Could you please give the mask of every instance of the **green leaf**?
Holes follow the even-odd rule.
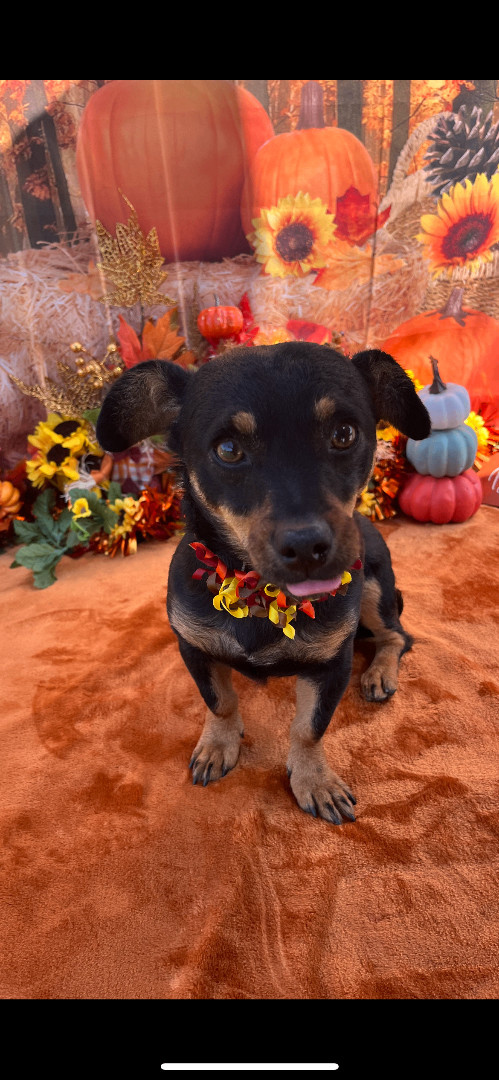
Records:
[[[37,522],[27,522],[19,520],[14,520],[14,531],[16,536],[22,543],[29,544],[41,537],[41,533]]]
[[[94,492],[90,492],[87,488],[75,488],[77,487],[71,489],[71,503],[73,507],[77,500],[81,498],[86,499],[90,507],[92,499],[98,499]]]
[[[44,570],[34,572],[34,584],[36,588],[41,589],[46,588],[53,584],[57,580],[55,572],[55,564],[42,569]]]
[[[69,509],[64,509],[55,523],[55,527],[53,531],[53,541],[59,546],[63,546],[67,542],[67,538],[73,521],[73,515]]]
[[[84,544],[93,534],[91,533],[87,536],[80,535],[75,531],[70,531],[66,540],[66,549],[69,550],[75,546],[79,544]]]
[[[33,506],[33,513],[36,519],[40,531],[48,540],[53,539],[57,532],[57,525],[53,517],[53,511],[56,497],[54,489],[46,489],[38,497]]]
[[[94,408],[83,411],[81,415],[86,420],[90,422],[95,430],[96,426],[98,417],[100,412],[101,406],[99,406]]]
[[[73,519],[71,526],[71,536],[75,535],[79,538],[79,542],[86,543],[92,536],[101,531],[101,523],[95,517],[91,516],[80,519]],[[75,543],[72,539],[71,546]]]
[[[107,502],[114,503],[118,499],[122,499],[124,496],[121,487],[119,483],[115,481],[111,481],[108,488],[107,497]]]
[[[29,544],[20,548],[16,555],[15,560],[17,564],[25,567],[34,571],[44,568],[54,561],[58,561],[64,550],[55,547],[47,542],[42,541]]]

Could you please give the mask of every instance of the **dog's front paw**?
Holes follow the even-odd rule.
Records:
[[[397,688],[397,671],[393,669],[393,664],[389,667],[383,664],[377,663],[375,658],[373,662],[361,677],[361,691],[366,701],[371,702],[381,702],[386,700],[394,694]]]
[[[201,781],[204,787],[209,783],[224,777],[236,764],[239,756],[241,739],[243,735],[242,722],[238,716],[238,725],[219,725],[207,724],[193,752],[189,766],[192,770],[194,784]]]
[[[301,758],[297,761],[288,760],[288,772],[291,788],[299,806],[314,817],[319,816],[331,823],[339,825],[343,823],[342,818],[352,821],[356,820],[352,809],[356,801],[352,793],[337,774],[332,771],[327,764]]]

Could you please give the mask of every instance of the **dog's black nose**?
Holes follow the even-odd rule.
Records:
[[[324,521],[317,521],[298,527],[288,527],[284,526],[277,529],[274,535],[274,546],[287,569],[309,574],[326,562],[331,552],[333,544],[333,537],[328,524]]]

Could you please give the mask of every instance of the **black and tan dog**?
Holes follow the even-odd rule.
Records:
[[[179,462],[185,497],[186,531],[173,556],[169,576],[167,610],[183,659],[209,710],[191,761],[194,783],[218,780],[237,764],[243,731],[230,669],[261,681],[271,677],[297,675],[297,709],[291,727],[288,766],[291,788],[301,809],[335,823],[354,819],[352,792],[327,764],[321,739],[350,679],[355,634],[373,634],[377,651],[361,682],[365,699],[380,702],[395,692],[400,657],[413,643],[398,621],[403,602],[395,584],[388,548],[376,528],[354,508],[371,474],[376,446],[376,423],[383,419],[417,441],[428,436],[431,421],[408,376],[388,354],[368,350],[348,359],[327,346],[295,342],[270,346],[233,349],[191,373],[164,360],[143,362],[119,378],[104,401],[97,427],[98,440],[106,451],[121,451],[153,434],[163,433]]]

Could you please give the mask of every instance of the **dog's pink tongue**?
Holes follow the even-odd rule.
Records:
[[[291,594],[299,597],[331,592],[338,588],[341,584],[341,575],[335,578],[327,580],[314,580],[308,579],[295,584],[287,584],[286,589]]]

